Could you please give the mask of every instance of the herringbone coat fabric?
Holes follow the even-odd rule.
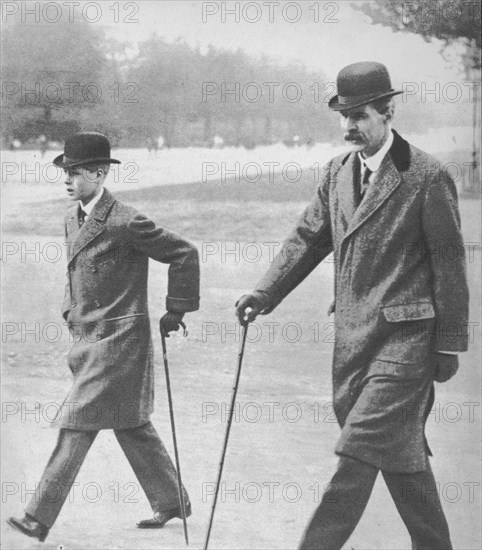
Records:
[[[272,311],[331,251],[334,255],[335,275],[335,340],[333,362],[334,409],[343,432],[336,452],[355,457],[388,471],[410,472],[426,469],[428,451],[424,436],[424,421],[433,396],[434,354],[436,350],[458,352],[467,349],[468,295],[464,250],[454,182],[437,160],[409,144],[394,131],[394,142],[359,206],[355,205],[355,179],[359,174],[357,153],[341,155],[329,162],[316,194],[256,289],[268,304],[265,313]]]
[[[84,224],[79,228],[78,205],[71,208],[66,218],[66,234],[68,254],[68,270],[63,315],[68,322],[74,341],[68,360],[73,376],[73,385],[54,424],[59,427],[86,430],[133,428],[148,422],[153,409],[154,389],[153,358],[147,295],[148,269],[149,258],[169,264],[166,306],[169,311],[186,312],[197,310],[199,306],[199,262],[197,248],[176,234],[156,226],[152,220],[114,198],[105,188],[103,195]]]

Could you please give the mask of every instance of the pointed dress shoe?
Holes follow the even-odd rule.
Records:
[[[26,535],[38,539],[41,543],[45,540],[49,532],[49,528],[37,521],[32,517],[27,514],[21,519],[19,519],[12,517],[8,518],[7,522],[10,526]]]
[[[181,508],[180,507],[173,509],[169,510],[155,513],[153,519],[143,520],[137,523],[137,527],[143,529],[159,529],[164,527],[166,523],[172,519],[177,518],[182,518]],[[186,516],[187,517],[191,516],[191,504],[187,503],[185,506]]]

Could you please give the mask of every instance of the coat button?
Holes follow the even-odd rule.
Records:
[[[94,302],[96,307],[100,307],[101,306],[101,302],[99,300],[95,300],[95,302]]]
[[[77,302],[73,301],[72,303],[72,307],[75,308],[77,306]]]
[[[92,265],[91,267],[91,271],[94,273],[98,271],[97,270],[96,266]]]

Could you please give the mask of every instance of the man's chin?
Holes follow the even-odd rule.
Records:
[[[366,148],[366,144],[358,142],[352,141],[347,141],[348,149],[349,147],[350,152],[355,152],[360,153]]]

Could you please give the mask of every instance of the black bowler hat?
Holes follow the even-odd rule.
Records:
[[[329,108],[335,111],[340,111],[364,105],[376,100],[393,96],[402,93],[402,90],[394,90],[391,85],[390,77],[386,66],[377,62],[363,61],[346,66],[338,73],[337,80],[338,95],[334,96],[329,102]]]
[[[76,134],[70,137],[65,141],[64,154],[58,156],[53,160],[54,165],[66,169],[98,163],[103,164],[113,163],[120,164],[120,161],[111,158],[111,152],[110,143],[107,137],[102,134],[95,132],[85,132]]]

